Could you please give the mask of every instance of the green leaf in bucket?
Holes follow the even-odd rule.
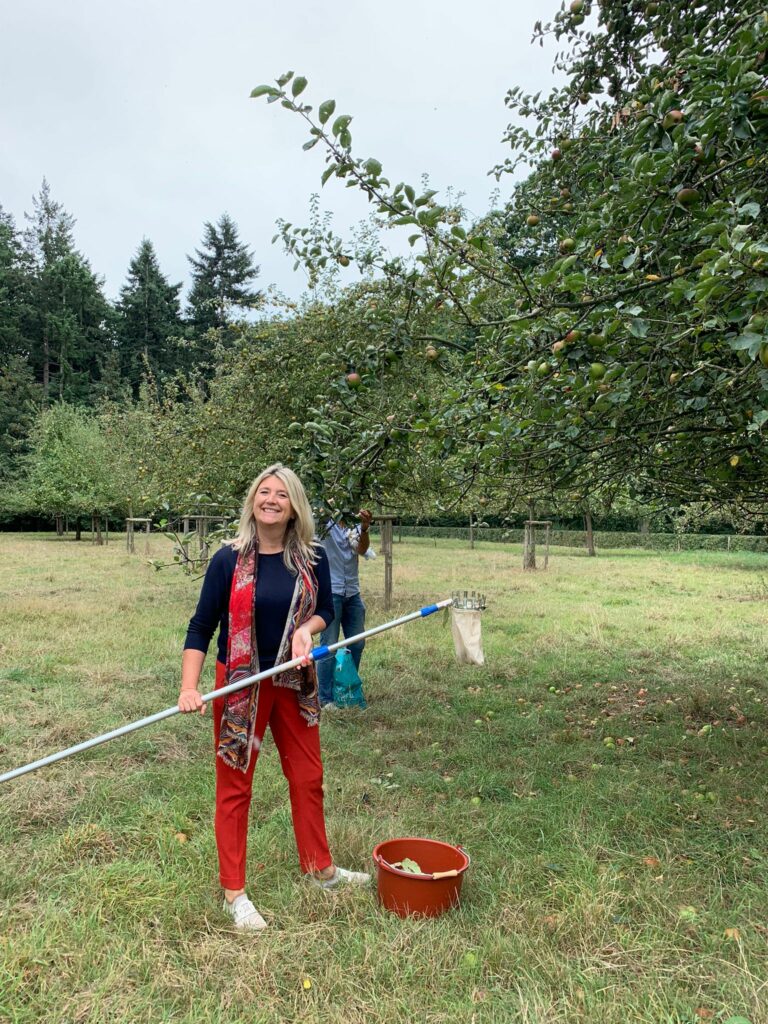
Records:
[[[392,866],[406,872],[422,874],[422,870],[418,863],[409,858],[403,858],[402,861],[392,864]]]

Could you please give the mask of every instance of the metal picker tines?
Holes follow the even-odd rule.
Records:
[[[461,610],[468,610],[481,611],[486,609],[486,595],[475,591],[455,591],[452,596],[452,606]]]

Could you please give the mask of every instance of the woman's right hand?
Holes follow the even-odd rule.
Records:
[[[179,695],[178,704],[179,710],[183,713],[188,713],[200,710],[200,714],[205,714],[206,705],[202,700],[201,694],[197,689],[187,688],[182,688]]]

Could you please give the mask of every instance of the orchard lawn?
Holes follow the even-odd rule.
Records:
[[[298,1021],[361,1024],[525,1022],[620,1024],[768,1019],[768,826],[766,822],[768,557],[746,554],[617,552],[594,559],[556,550],[547,573],[523,574],[519,547],[416,540],[395,545],[395,609],[383,612],[383,558],[362,567],[371,626],[464,588],[482,588],[489,599],[483,622],[487,667],[456,667],[450,632],[436,615],[370,641],[362,663],[370,708],[328,715],[323,720],[329,836],[339,864],[370,869],[372,847],[385,838],[414,834],[463,844],[472,857],[460,908],[436,920],[402,920],[377,908],[373,892],[317,893],[298,877],[285,782],[270,740],[257,770],[249,859],[249,890],[271,927],[256,938],[233,933],[220,909],[212,826],[213,790],[210,719],[177,718],[0,787],[0,1020],[14,1024]],[[0,649],[0,770],[6,770],[176,702],[180,643],[200,585],[171,570],[158,574],[116,541],[104,549],[46,536],[0,535],[3,572]]]

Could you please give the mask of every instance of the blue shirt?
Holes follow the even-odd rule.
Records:
[[[329,522],[327,535],[321,540],[327,557],[330,570],[332,594],[344,597],[360,594],[358,570],[358,547],[361,530],[360,526],[349,529]]]
[[[256,637],[261,672],[274,666],[282,638],[294,591],[296,578],[285,566],[282,553],[259,555],[255,602]],[[219,628],[217,659],[226,664],[228,641],[229,601],[238,552],[229,544],[218,549],[209,563],[196,610],[189,624],[184,647],[207,652],[213,633]],[[320,548],[318,563],[312,568],[318,580],[318,593],[315,613],[325,621],[326,627],[333,621],[334,614],[327,557]]]

